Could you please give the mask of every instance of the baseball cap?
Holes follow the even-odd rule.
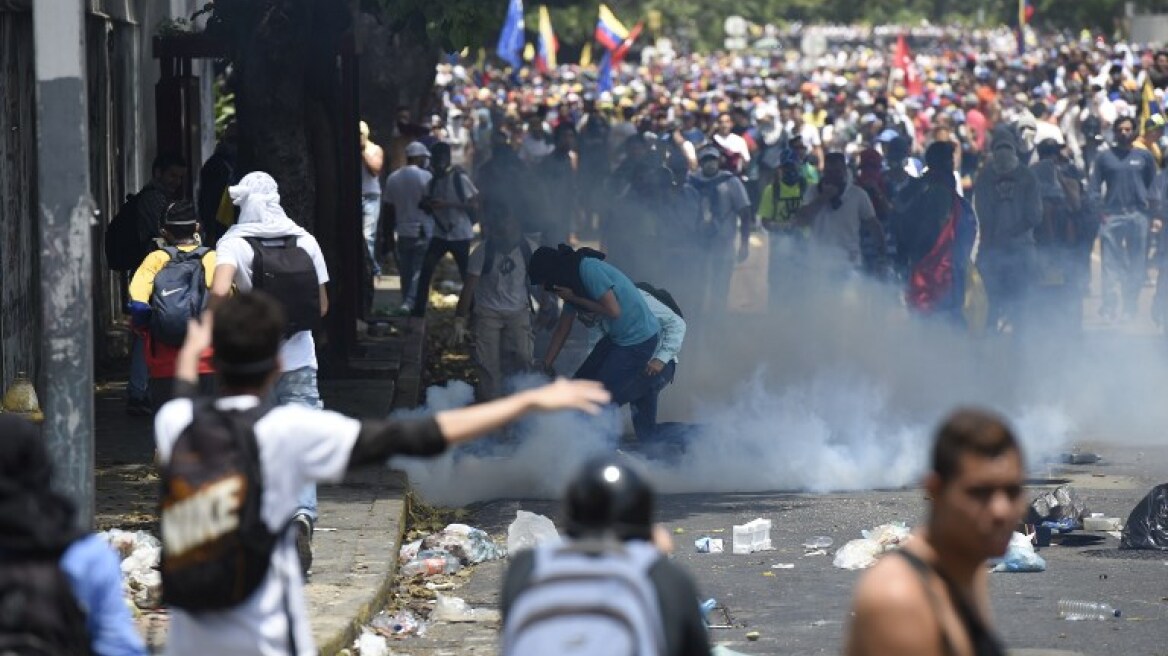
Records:
[[[405,154],[407,158],[430,158],[430,151],[425,145],[416,141],[408,144],[405,150]]]

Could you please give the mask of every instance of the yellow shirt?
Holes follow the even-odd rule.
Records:
[[[154,280],[157,275],[170,260],[170,255],[160,249],[150,252],[134,274],[129,286],[130,299],[132,303],[139,303],[149,306],[154,286]],[[210,250],[202,257],[202,262],[208,287],[212,284],[216,262],[216,254],[214,250]],[[182,252],[189,252],[198,248],[198,244],[184,244],[175,247]]]

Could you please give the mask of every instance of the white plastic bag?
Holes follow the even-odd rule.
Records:
[[[524,549],[529,549],[544,542],[559,539],[559,534],[553,522],[544,516],[518,509],[516,519],[508,526],[507,547],[508,554],[513,554]]]
[[[1015,532],[1012,537],[1006,554],[1003,558],[997,560],[992,572],[1041,572],[1046,570],[1046,564],[1043,558],[1037,554],[1029,537],[1021,533]]]

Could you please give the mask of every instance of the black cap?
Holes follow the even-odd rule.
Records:
[[[629,464],[612,455],[604,455],[591,459],[583,465],[568,487],[564,500],[567,532],[572,538],[611,536],[621,540],[639,539],[648,540],[652,538],[652,518],[653,492],[641,475]]]

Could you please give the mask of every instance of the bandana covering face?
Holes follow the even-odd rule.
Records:
[[[225,233],[223,239],[256,237],[265,238],[308,235],[307,231],[288,217],[280,204],[280,198],[275,180],[266,172],[258,171],[247,174],[237,185],[229,187],[228,191],[234,204],[242,209],[237,223]]]

